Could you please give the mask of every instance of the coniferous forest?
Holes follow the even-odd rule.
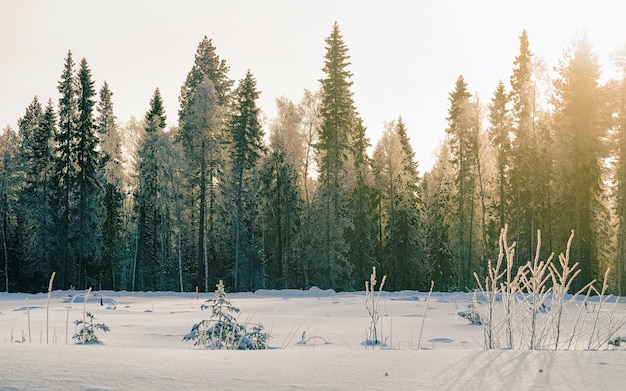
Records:
[[[534,56],[525,30],[520,34],[518,55],[511,59],[511,78],[493,86],[493,94],[484,102],[469,92],[471,82],[460,75],[450,86],[446,134],[432,170],[422,174],[410,143],[424,129],[407,129],[402,117],[390,118],[379,141],[372,146],[352,97],[349,47],[336,23],[324,44],[323,75],[316,90],[304,90],[300,103],[277,97],[277,115],[264,127],[256,101],[260,94],[251,70],[240,80],[230,80],[228,64],[207,36],[198,44],[194,62],[180,90],[178,113],[166,113],[158,87],[146,100],[146,113],[122,123],[115,115],[115,95],[107,83],[96,87],[87,59],[77,60],[69,50],[57,82],[58,100],[34,98],[18,122],[18,129],[5,128],[0,135],[1,290],[29,292],[46,291],[51,273],[55,271],[54,289],[84,288],[151,291],[207,291],[222,279],[229,291],[317,287],[339,290],[362,290],[374,266],[387,277],[386,290],[428,290],[431,280],[438,291],[475,289],[474,272],[484,276],[488,260],[497,258],[500,231],[507,224],[509,241],[516,241],[515,260],[520,266],[535,257],[564,252],[572,230],[571,258],[580,265],[579,287],[610,270],[611,290],[620,296],[626,286],[626,77],[603,80],[594,50],[586,36],[576,37],[557,64],[547,65]],[[626,74],[626,55],[615,56],[616,65]],[[177,117],[176,126],[166,128],[166,118]]]

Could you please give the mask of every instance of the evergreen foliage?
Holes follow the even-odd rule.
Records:
[[[124,238],[123,221],[123,211],[125,194],[123,187],[124,176],[123,169],[122,142],[116,116],[113,111],[112,92],[109,88],[108,83],[105,82],[99,92],[98,113],[96,121],[96,131],[100,141],[101,149],[99,160],[99,169],[102,173],[100,180],[103,188],[101,193],[103,210],[101,218],[102,224],[102,254],[98,271],[99,276],[98,280],[104,282],[104,286],[114,290],[119,289],[120,260],[123,255],[123,242]]]
[[[201,309],[211,311],[210,318],[193,325],[191,331],[183,337],[183,341],[194,341],[194,345],[214,350],[224,349],[231,350],[255,350],[267,348],[268,336],[263,330],[263,326],[259,324],[253,325],[252,331],[247,331],[247,326],[238,323],[236,314],[240,312],[239,308],[235,307],[230,301],[225,292],[223,282],[220,281],[215,292],[215,298],[206,300],[206,304],[201,305]]]
[[[353,98],[349,51],[336,22],[326,40],[321,79],[317,90],[305,90],[299,104],[279,97],[276,117],[266,122],[257,105],[259,93],[255,79],[249,70],[235,88],[227,66],[207,36],[198,45],[193,65],[180,89],[178,123],[167,129],[163,101],[157,88],[144,119],[119,123],[113,110],[112,91],[105,82],[97,95],[86,58],[76,65],[69,50],[57,85],[59,96],[55,103],[34,98],[27,106],[16,132],[6,128],[2,133],[0,178],[4,290],[44,291],[49,273],[58,271],[57,288],[86,287],[139,290],[205,290],[221,279],[235,291],[269,288],[305,288],[360,289],[372,265],[389,277],[389,289],[427,289],[431,280],[439,290],[470,290],[487,275],[500,228],[509,223],[509,235],[517,242],[514,265],[523,265],[536,254],[538,229],[543,230],[542,260],[554,246],[565,242],[574,228],[571,257],[581,265],[577,284],[584,285],[614,264],[610,288],[620,292],[625,289],[626,196],[624,80],[611,78],[605,85],[587,37],[577,38],[557,66],[557,78],[549,82],[545,65],[531,53],[528,35],[523,30],[508,85],[501,81],[485,107],[460,75],[449,95],[446,135],[432,170],[421,175],[410,141],[419,141],[420,123],[410,130],[401,118],[386,124],[381,138],[372,146]],[[617,65],[626,70],[623,54]]]
[[[259,208],[262,227],[264,256],[267,263],[267,288],[287,288],[295,286],[301,272],[298,257],[300,256],[298,247],[304,201],[299,183],[299,165],[304,148],[298,133],[298,125],[301,120],[299,111],[295,104],[285,99],[277,99],[278,118],[270,126],[270,141],[269,150],[262,160],[260,171]]]
[[[264,133],[260,123],[259,110],[256,104],[259,94],[256,88],[256,81],[249,69],[245,77],[241,80],[233,95],[233,113],[229,123],[229,134],[232,192],[235,212],[234,229],[234,250],[233,285],[235,290],[259,287],[259,277],[263,275],[263,266],[259,261],[259,248],[255,240],[254,214],[257,206],[257,198],[254,183],[248,175],[256,168],[264,150],[263,137]]]
[[[139,180],[136,197],[137,219],[137,239],[133,269],[132,290],[138,289],[142,290],[155,285],[155,267],[161,260],[159,259],[161,246],[159,234],[159,229],[162,222],[162,217],[159,212],[158,171],[157,151],[159,137],[163,131],[166,119],[159,89],[157,87],[150,101],[150,107],[145,117],[145,132],[143,142],[138,155],[140,160],[138,170]]]
[[[76,176],[74,187],[76,194],[76,230],[75,235],[77,239],[76,253],[78,268],[79,284],[84,290],[88,286],[87,279],[97,273],[98,265],[95,265],[97,254],[100,250],[99,214],[101,182],[99,177],[100,159],[98,151],[98,140],[94,120],[95,97],[96,93],[90,70],[84,57],[80,63],[77,76],[78,80],[78,95],[77,106],[78,118],[74,142]]]
[[[221,236],[227,229],[223,224],[221,211],[224,207],[225,177],[227,151],[224,147],[227,118],[231,89],[234,82],[228,76],[229,68],[224,60],[219,57],[210,39],[205,36],[198,46],[195,56],[194,64],[181,88],[179,118],[179,131],[174,140],[182,147],[187,165],[186,175],[187,179],[183,184],[186,196],[192,197],[186,202],[193,206],[189,218],[180,222],[190,248],[186,252],[193,256],[194,262],[191,273],[195,275],[195,284],[208,291],[210,281],[222,278],[226,268],[224,259],[230,257],[230,250],[223,250],[226,246]]]
[[[97,329],[103,332],[109,332],[110,328],[106,325],[102,323],[94,323],[94,315],[90,312],[85,312],[86,319],[80,319],[75,321],[75,325],[80,327],[76,334],[72,338],[79,344],[86,344],[101,343],[96,334]]]
[[[325,77],[320,80],[321,84],[320,126],[316,148],[319,177],[318,178],[317,202],[314,206],[313,217],[319,227],[321,236],[317,242],[321,257],[316,272],[319,276],[312,282],[322,287],[335,287],[339,281],[351,281],[352,268],[347,259],[349,245],[344,237],[345,231],[351,228],[352,222],[348,215],[347,206],[349,195],[346,177],[348,170],[348,156],[353,140],[354,128],[356,124],[356,112],[350,88],[352,84],[351,78],[352,74],[347,68],[350,64],[347,47],[339,30],[339,26],[335,23],[330,36],[326,40],[326,52],[323,70]]]
[[[606,239],[610,231],[608,212],[602,198],[605,191],[604,179],[605,175],[602,160],[607,156],[605,142],[607,133],[605,125],[606,115],[598,81],[600,70],[587,37],[583,36],[576,41],[559,66],[559,76],[555,81],[555,115],[554,122],[555,138],[560,141],[555,146],[555,192],[557,197],[556,224],[559,228],[555,236],[565,242],[565,227],[570,224],[576,233],[572,246],[572,257],[580,262],[580,285],[602,275],[601,267],[607,256],[608,246]]]

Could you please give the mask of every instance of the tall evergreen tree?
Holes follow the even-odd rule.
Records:
[[[198,198],[192,203],[198,206],[196,268],[200,271],[199,275],[198,284],[208,291],[209,285],[209,263],[213,264],[216,259],[216,246],[215,223],[216,219],[215,206],[218,198],[216,182],[222,180],[223,160],[224,156],[221,152],[223,141],[223,134],[222,119],[223,107],[219,105],[213,82],[206,76],[204,82],[196,86],[194,95],[189,107],[185,108],[185,115],[181,117],[182,125],[176,137],[177,142],[181,145],[188,163],[188,181],[192,191]],[[204,239],[209,239],[207,244]],[[208,230],[206,226],[208,221]]]
[[[457,218],[457,224],[455,228],[456,245],[454,247],[457,258],[457,287],[465,287],[472,282],[472,272],[471,268],[472,258],[472,243],[471,239],[474,204],[475,176],[475,160],[476,136],[473,132],[469,110],[470,106],[469,100],[471,96],[467,89],[467,85],[462,75],[456,81],[455,90],[449,95],[450,105],[448,113],[448,127],[446,131],[450,145],[450,155],[456,173],[455,178],[455,185],[456,189],[454,202]]]
[[[158,178],[157,145],[158,139],[166,124],[166,118],[160,91],[157,87],[151,99],[149,111],[145,114],[145,132],[143,142],[138,155],[139,159],[138,175],[139,179],[136,198],[137,218],[137,239],[133,269],[132,290],[139,289],[151,289],[156,283],[154,272],[157,268],[160,247],[159,236],[159,227],[161,220],[158,208]]]
[[[380,197],[382,221],[380,231],[383,253],[382,268],[389,277],[392,289],[423,288],[430,274],[426,267],[420,233],[421,200],[417,166],[404,122],[400,118],[388,125],[374,152],[374,171]]]
[[[35,98],[27,109],[23,118],[18,121],[21,138],[21,159],[24,182],[20,192],[20,228],[22,232],[20,243],[21,248],[20,255],[22,260],[20,272],[29,277],[23,282],[32,285],[27,289],[43,289],[52,270],[50,251],[53,228],[49,193],[50,193],[53,156],[53,137],[56,126],[56,115],[51,99],[43,112],[39,100]]]
[[[318,139],[316,146],[318,171],[317,211],[321,237],[319,243],[320,280],[314,282],[323,286],[336,287],[338,281],[350,282],[352,270],[346,258],[349,247],[344,237],[346,231],[352,225],[347,212],[348,193],[344,185],[347,170],[348,156],[356,123],[356,114],[351,89],[352,83],[351,79],[352,73],[348,70],[349,62],[348,49],[339,30],[339,26],[335,23],[330,35],[326,40],[326,52],[323,70],[325,77],[321,80],[321,101],[320,114],[321,120]]]
[[[613,172],[613,180],[615,184],[614,198],[615,197],[614,205],[617,222],[617,243],[615,265],[615,277],[616,294],[621,297],[626,290],[626,50],[616,53],[615,63],[620,73],[621,78],[617,80],[613,80],[609,82],[606,88],[609,99],[612,109],[613,130],[612,134],[614,163]]]
[[[533,58],[525,29],[520,37],[520,52],[515,59],[513,73],[510,79],[511,91],[513,130],[513,143],[511,149],[511,168],[510,176],[511,190],[510,194],[512,211],[511,216],[511,229],[517,242],[516,255],[518,263],[522,264],[531,258],[535,250],[536,230],[542,228],[538,216],[539,201],[537,196],[538,186],[536,173],[537,151],[537,138],[535,132],[535,93],[532,82]]]
[[[18,280],[27,275],[35,276],[34,280],[42,280],[43,271],[39,267],[44,267],[43,240],[44,228],[41,224],[41,218],[45,210],[45,203],[40,195],[41,185],[38,160],[35,154],[38,148],[37,137],[40,132],[43,119],[43,109],[36,95],[27,108],[23,117],[18,120],[18,130],[21,142],[19,159],[22,182],[19,197],[21,207],[18,211],[18,222],[21,233],[19,256],[22,260],[20,269],[16,271],[15,276]]]
[[[181,88],[179,118],[180,130],[176,137],[176,142],[182,146],[188,165],[188,189],[185,193],[194,198],[187,203],[194,206],[191,213],[195,218],[188,230],[195,233],[191,239],[195,244],[192,254],[196,261],[197,279],[196,284],[208,291],[210,275],[214,280],[223,279],[224,266],[222,261],[227,254],[220,254],[218,249],[225,246],[219,232],[225,230],[220,225],[219,211],[223,205],[221,194],[224,190],[224,179],[223,174],[226,157],[224,151],[220,146],[224,141],[226,117],[231,91],[234,81],[228,77],[229,68],[224,60],[218,56],[211,40],[204,36],[196,51],[194,64]]]
[[[99,279],[104,285],[114,290],[118,288],[120,260],[123,248],[123,223],[122,219],[124,198],[123,180],[124,176],[122,165],[122,146],[120,132],[113,109],[112,93],[107,82],[105,82],[99,92],[98,115],[96,122],[96,128],[100,141],[101,148],[100,167],[102,174],[101,182],[103,187],[102,192],[102,198],[103,214],[101,218],[102,246],[102,263],[98,271],[100,275]]]
[[[425,250],[432,278],[435,284],[435,289],[442,291],[452,290],[457,287],[457,262],[453,253],[450,240],[452,221],[456,219],[452,212],[452,197],[455,179],[447,144],[443,144],[433,167],[429,172],[425,174],[422,183],[424,198],[424,234]]]
[[[100,189],[99,172],[100,160],[98,149],[98,139],[94,119],[95,99],[96,93],[90,70],[87,62],[84,57],[80,62],[77,76],[78,80],[78,98],[77,102],[78,114],[74,144],[76,159],[76,174],[75,188],[77,200],[76,221],[77,251],[76,255],[78,267],[79,285],[86,289],[88,278],[92,282],[97,282],[94,278],[98,268],[99,239]]]
[[[59,269],[60,278],[58,280],[63,288],[68,288],[72,285],[76,285],[78,278],[73,269],[70,259],[73,255],[74,232],[72,230],[72,219],[74,188],[77,174],[76,167],[77,158],[75,152],[75,146],[78,118],[77,102],[78,98],[78,86],[74,71],[74,63],[71,51],[68,51],[58,88],[60,95],[58,106],[58,116],[59,124],[55,138],[55,168],[53,178],[54,187],[53,192],[53,198],[54,206],[57,211],[55,218],[55,225],[57,229],[56,241],[57,247],[55,257],[60,262]]]
[[[17,213],[18,195],[20,183],[19,150],[20,144],[18,134],[9,127],[7,127],[0,132],[0,229],[2,232],[1,238],[2,242],[0,252],[1,256],[3,281],[2,280],[3,291],[8,293],[11,287],[15,285],[15,280],[11,278],[13,272],[18,266],[18,261],[16,252],[17,230]]]
[[[370,159],[367,154],[367,150],[370,146],[369,140],[366,136],[366,129],[359,117],[355,129],[351,152],[351,157],[354,167],[354,182],[348,204],[348,212],[353,225],[347,229],[346,239],[350,249],[347,255],[349,263],[354,266],[355,272],[353,287],[360,288],[363,281],[367,281],[371,272],[371,267],[377,264],[375,256],[376,220],[375,218],[378,194],[374,186]]]
[[[256,88],[256,81],[249,69],[245,76],[239,83],[234,93],[233,104],[233,113],[229,125],[230,143],[230,159],[232,166],[233,197],[235,210],[234,231],[234,253],[233,286],[235,291],[245,288],[253,288],[258,282],[258,275],[263,272],[262,265],[259,265],[258,250],[255,245],[253,234],[252,218],[245,219],[244,211],[256,211],[254,191],[247,176],[255,167],[264,150],[263,139],[263,132],[259,117],[260,113],[256,103],[260,93]],[[243,204],[248,201],[247,205]]]
[[[509,194],[509,181],[510,159],[509,155],[511,147],[510,126],[510,115],[507,106],[509,101],[504,84],[501,79],[497,88],[493,95],[489,109],[489,138],[496,152],[495,161],[496,159],[498,192],[496,204],[498,213],[497,220],[497,227],[502,228],[508,223],[507,218],[507,197]]]
[[[260,173],[260,211],[263,236],[263,246],[267,267],[268,287],[276,289],[281,288],[296,288],[301,287],[300,282],[298,257],[299,253],[298,244],[304,202],[300,185],[300,172],[299,167],[304,150],[303,140],[298,133],[301,117],[298,109],[293,103],[280,97],[277,101],[277,117],[270,126],[270,138],[269,153],[264,157]]]
[[[569,52],[565,55],[558,68],[559,76],[555,81],[555,137],[556,141],[554,149],[555,157],[556,189],[559,221],[558,222],[557,241],[565,243],[571,229],[574,229],[575,235],[571,250],[572,258],[580,262],[581,273],[576,282],[578,286],[584,284],[601,275],[607,259],[607,244],[605,238],[609,236],[608,217],[606,207],[602,199],[605,175],[603,161],[606,156],[606,120],[601,91],[598,81],[600,72],[596,57],[586,35],[577,40]]]

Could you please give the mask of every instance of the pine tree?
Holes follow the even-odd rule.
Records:
[[[243,212],[256,210],[254,191],[249,182],[248,173],[255,169],[258,161],[264,151],[263,134],[259,117],[259,110],[256,104],[259,94],[256,88],[256,81],[249,69],[245,77],[240,81],[234,93],[233,102],[233,114],[229,123],[230,147],[230,161],[232,165],[232,172],[233,200],[235,209],[234,230],[234,257],[233,282],[235,291],[244,288],[251,288],[255,284],[256,276],[263,268],[258,264],[258,255],[252,235],[254,227],[252,225],[253,219],[249,218],[245,221],[246,217]],[[249,204],[244,205],[247,200]]]

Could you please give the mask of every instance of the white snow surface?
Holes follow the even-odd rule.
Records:
[[[195,293],[153,292],[149,293],[100,291],[91,294],[85,308],[95,316],[95,322],[107,324],[111,332],[96,332],[102,344],[77,346],[71,338],[74,332],[73,320],[82,319],[84,291],[55,291],[51,294],[47,343],[46,338],[46,316],[47,294],[0,293],[0,390],[389,390],[626,390],[626,348],[607,347],[593,351],[505,350],[483,350],[483,327],[470,324],[458,315],[473,300],[470,293],[432,293],[426,310],[426,293],[410,291],[383,293],[380,299],[382,318],[379,327],[386,346],[364,346],[369,319],[363,304],[365,292],[340,293],[314,288],[306,291],[283,290],[228,294],[231,302],[240,309],[239,322],[261,323],[271,335],[270,349],[255,351],[211,351],[181,341],[194,324],[210,316],[199,307],[213,293],[200,293],[198,300]],[[66,320],[70,304],[68,341],[66,345]],[[307,344],[298,344],[304,332],[309,339]],[[617,311],[626,314],[625,304],[620,304]],[[626,328],[621,329],[619,335],[626,336]]]

